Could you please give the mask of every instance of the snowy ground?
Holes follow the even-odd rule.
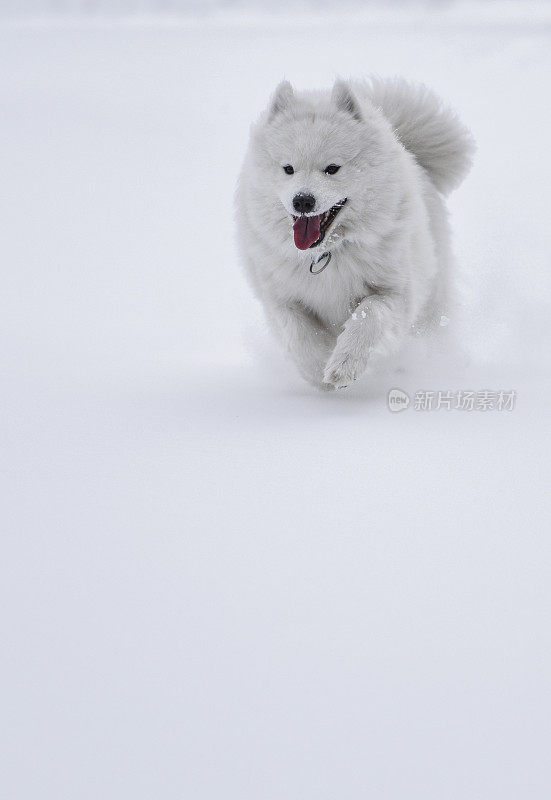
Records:
[[[112,798],[176,800],[542,800],[550,796],[550,464],[549,269],[551,29],[535,19],[510,21],[497,12],[478,25],[475,18],[334,18],[237,19],[1,25],[0,30],[0,212],[2,220],[1,366],[3,727],[1,795],[11,800]],[[338,394],[321,396],[302,383],[264,332],[262,316],[241,275],[233,237],[232,193],[250,122],[283,74],[302,88],[372,71],[426,81],[454,103],[480,143],[475,171],[451,202],[463,304],[453,323],[466,357],[443,364],[441,357]],[[518,406],[511,412],[387,411],[386,392],[390,389],[516,389]]]

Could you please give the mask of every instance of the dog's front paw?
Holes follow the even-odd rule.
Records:
[[[324,382],[338,388],[344,388],[353,382],[365,372],[369,364],[371,349],[366,343],[363,336],[364,331],[362,326],[352,325],[347,325],[338,338],[336,345],[324,369]]]
[[[364,369],[364,365],[362,365],[361,360],[349,353],[343,356],[333,355],[330,359],[324,371],[324,383],[337,388],[344,388],[356,380]]]

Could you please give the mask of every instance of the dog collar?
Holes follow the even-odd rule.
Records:
[[[316,275],[322,272],[328,265],[331,259],[332,255],[330,251],[326,251],[316,259],[312,259],[311,264],[309,270],[311,274]],[[324,260],[325,260],[321,267],[315,270],[314,267]]]

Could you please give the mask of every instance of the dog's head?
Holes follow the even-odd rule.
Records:
[[[387,177],[389,156],[396,144],[381,115],[367,103],[360,104],[349,85],[342,81],[337,81],[331,93],[295,93],[289,82],[285,81],[278,86],[269,106],[255,132],[257,162],[255,166],[262,178],[255,183],[273,219],[277,215],[286,223],[285,233],[299,250],[335,245],[345,239],[361,239],[365,229],[366,213]]]

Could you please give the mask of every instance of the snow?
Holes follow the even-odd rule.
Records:
[[[261,14],[129,20],[5,22],[0,25],[2,280],[1,307],[2,577],[3,797],[19,798],[147,798],[332,800],[338,798],[542,800],[550,794],[550,433],[549,306],[550,115],[545,82],[551,65],[550,29],[532,8],[528,21],[486,3],[482,17],[453,11],[420,25],[413,14],[319,16],[312,30],[306,15],[267,20]],[[386,373],[336,394],[316,393],[298,377],[266,333],[262,316],[242,276],[234,243],[232,197],[249,125],[283,75],[304,88],[369,71],[424,80],[452,102],[475,133],[479,149],[474,172],[451,200],[461,304],[446,329],[460,339],[461,357],[423,351],[414,370]],[[413,396],[421,390],[516,390],[514,411],[415,410]],[[398,414],[386,408],[389,389],[406,390],[413,402]]]

